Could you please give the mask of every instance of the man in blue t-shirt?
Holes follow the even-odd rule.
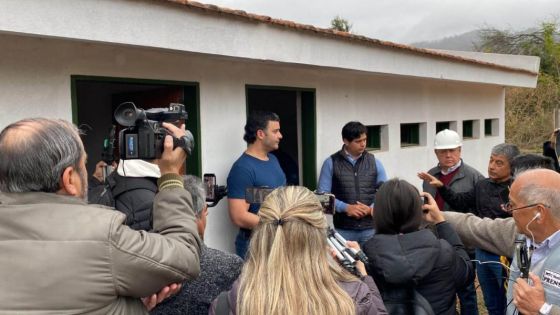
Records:
[[[270,153],[278,148],[282,136],[280,132],[280,118],[273,112],[257,112],[250,115],[245,126],[245,132],[244,139],[249,146],[233,165],[227,178],[229,212],[232,222],[240,228],[235,243],[237,255],[244,258],[248,247],[252,229],[258,224],[259,220],[257,214],[260,204],[250,204],[245,201],[245,189],[251,187],[260,187],[275,188],[286,184],[286,178],[276,157]]]

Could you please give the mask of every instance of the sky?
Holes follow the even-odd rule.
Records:
[[[350,21],[352,25],[352,33],[378,39],[407,44],[423,41],[435,40],[486,27],[494,27],[499,29],[520,30],[539,26],[542,21],[560,21],[560,0],[344,0],[340,1],[326,0],[198,0],[199,2],[243,10],[249,12],[321,27],[330,27],[330,21],[338,15]]]

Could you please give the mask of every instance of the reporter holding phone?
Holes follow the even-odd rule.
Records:
[[[462,243],[450,224],[442,221],[435,227],[438,237],[429,229],[422,229],[423,216],[429,216],[430,210],[438,208],[434,198],[428,193],[419,193],[415,187],[406,181],[398,179],[391,179],[383,184],[377,194],[374,222],[377,233],[365,244],[363,250],[370,260],[366,268],[378,286],[389,313],[412,314],[408,308],[414,307],[402,302],[413,298],[415,291],[428,302],[434,314],[455,314],[455,297],[456,291],[466,285],[474,276],[474,270]],[[424,205],[421,196],[427,198],[428,203]],[[428,215],[422,212],[428,210]]]

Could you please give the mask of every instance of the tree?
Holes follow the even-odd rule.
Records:
[[[504,30],[500,30],[493,28],[489,28],[478,30],[482,41],[477,47],[477,51],[509,54],[539,56],[541,59],[541,72],[547,74],[551,75],[558,80],[560,77],[560,44],[559,40],[560,35],[557,24],[552,22],[544,22],[539,29],[520,32],[515,32]]]
[[[336,17],[331,20],[331,29],[344,32],[348,32],[349,33],[353,25],[349,23],[349,21],[337,15]]]
[[[515,144],[525,151],[540,151],[542,142],[548,139],[553,127],[554,112],[560,105],[560,36],[557,23],[544,22],[539,29],[522,32],[516,32],[506,31],[489,28],[480,30],[481,44],[477,47],[479,51],[497,53],[528,55],[539,56],[541,60],[538,83],[536,89],[518,88],[506,88],[506,97],[505,116],[506,142]]]

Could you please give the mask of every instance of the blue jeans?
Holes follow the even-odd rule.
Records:
[[[504,273],[503,267],[497,263],[491,263],[487,264],[477,264],[477,276],[482,289],[485,303],[489,315],[501,315],[505,314],[506,306],[506,297]],[[494,261],[499,262],[500,260],[500,256],[494,254],[481,249],[476,249],[476,259],[482,262]]]
[[[478,315],[478,309],[476,292],[474,284],[474,280],[461,289],[457,290],[457,295],[459,299],[460,303],[460,315]]]
[[[355,241],[359,243],[360,247],[363,247],[364,243],[368,240],[375,234],[375,231],[372,227],[371,229],[357,230],[342,229],[336,228],[336,231],[344,238],[349,241]]]
[[[240,230],[235,239],[236,254],[243,259],[245,259],[245,256],[248,250],[249,245],[250,241],[250,233],[247,233],[242,230]]]

